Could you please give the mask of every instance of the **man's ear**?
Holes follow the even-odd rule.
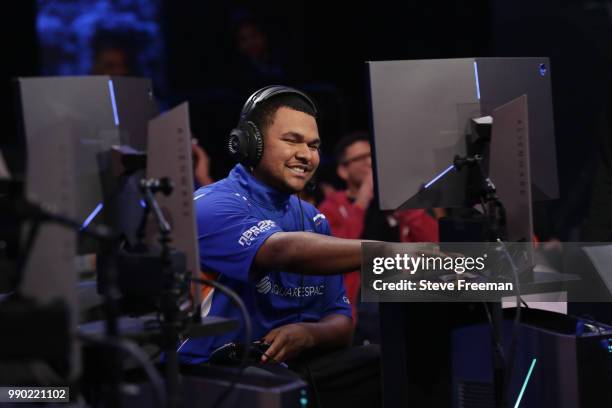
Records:
[[[337,168],[337,174],[345,183],[348,179],[348,172],[345,165],[338,165]]]

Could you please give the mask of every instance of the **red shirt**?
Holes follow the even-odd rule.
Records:
[[[361,238],[364,226],[366,211],[349,200],[346,191],[338,191],[331,194],[320,204],[319,209],[327,218],[333,236],[341,238],[356,239]],[[398,220],[400,235],[397,239],[401,242],[439,242],[437,221],[423,210],[406,210],[394,212],[394,217]],[[353,309],[353,322],[357,321],[356,305],[360,286],[360,275],[358,270],[344,274],[345,289]]]

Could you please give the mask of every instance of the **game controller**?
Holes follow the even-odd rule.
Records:
[[[220,347],[213,351],[210,357],[209,362],[212,364],[225,365],[240,365],[245,351],[245,345],[242,343],[231,342]],[[270,344],[263,341],[254,341],[249,349],[247,359],[247,363],[252,364],[260,363],[262,357],[270,346]]]

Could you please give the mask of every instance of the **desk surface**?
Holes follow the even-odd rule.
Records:
[[[156,339],[160,334],[160,327],[154,315],[148,315],[136,318],[132,317],[121,317],[118,321],[118,329],[121,336],[127,337],[136,341],[146,341]],[[204,317],[201,323],[197,324],[191,324],[187,331],[186,335],[193,338],[218,335],[238,328],[238,323],[236,320],[219,317]],[[79,331],[83,334],[94,338],[105,336],[105,321],[95,321],[79,325]]]

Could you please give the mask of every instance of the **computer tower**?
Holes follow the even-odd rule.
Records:
[[[612,406],[612,327],[594,322],[585,321],[566,315],[534,309],[523,309],[517,333],[517,345],[507,397],[507,406],[519,406],[523,408],[569,407],[602,408]],[[477,324],[456,329],[452,334],[453,354],[452,362],[453,372],[453,408],[483,408],[494,407],[493,391],[492,346],[489,325]],[[513,330],[513,309],[506,311],[503,329],[504,337],[503,342],[505,355],[508,360]]]

